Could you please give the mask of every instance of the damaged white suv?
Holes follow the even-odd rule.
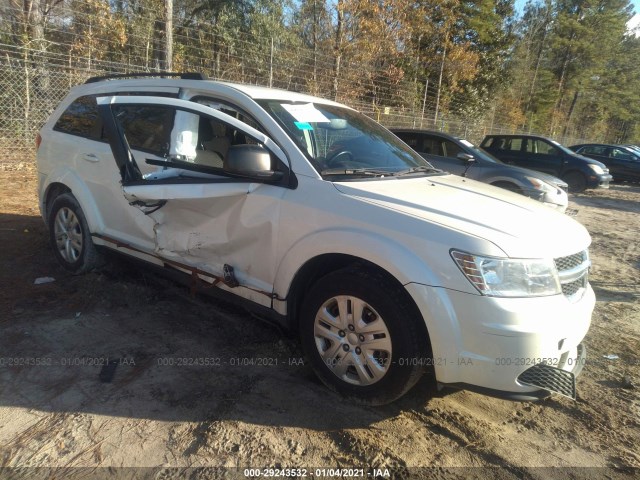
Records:
[[[95,78],[73,89],[39,133],[38,161],[40,205],[58,261],[74,274],[88,271],[98,264],[101,248],[110,248],[183,275],[194,287],[207,286],[299,332],[307,357],[323,383],[344,395],[372,405],[393,401],[409,390],[425,370],[433,371],[439,387],[452,386],[520,400],[538,399],[555,392],[575,398],[575,379],[586,358],[581,342],[589,328],[595,297],[588,281],[590,236],[575,220],[517,194],[439,171],[387,130],[360,113],[335,102],[281,90],[211,81],[192,73],[175,78]]]

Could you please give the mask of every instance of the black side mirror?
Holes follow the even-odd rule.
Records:
[[[464,177],[466,177],[467,172],[471,166],[472,165],[476,162],[475,158],[470,154],[463,152],[461,152],[457,154],[457,158],[466,162],[465,169],[462,175]]]
[[[223,169],[232,174],[258,180],[278,180],[284,177],[283,172],[273,170],[272,165],[272,158],[270,152],[264,147],[260,145],[247,144],[231,146],[228,151],[224,162]]]
[[[469,162],[475,162],[475,159],[473,155],[463,152],[461,152],[457,154],[457,158],[464,161]]]

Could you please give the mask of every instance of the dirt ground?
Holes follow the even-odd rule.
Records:
[[[238,308],[200,297],[192,298],[187,289],[153,273],[116,260],[101,272],[75,277],[64,272],[54,260],[37,206],[36,173],[30,164],[5,165],[0,172],[0,468],[0,477],[40,471],[28,467],[64,467],[64,477],[117,471],[94,467],[151,467],[151,479],[190,474],[192,478],[221,478],[235,467],[251,467],[306,468],[311,475],[318,468],[364,468],[366,478],[385,478],[384,470],[372,472],[372,468],[388,469],[391,478],[484,478],[488,466],[506,478],[632,478],[640,473],[640,245],[640,186],[622,185],[571,197],[571,208],[578,209],[577,219],[593,234],[591,282],[599,298],[587,338],[588,361],[578,381],[577,402],[557,395],[536,403],[514,403],[467,392],[436,392],[428,377],[395,405],[368,409],[343,402],[318,382],[303,361],[298,341]],[[53,284],[33,285],[36,277],[55,277]]]

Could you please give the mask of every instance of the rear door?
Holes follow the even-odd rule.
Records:
[[[152,244],[145,253],[194,276],[266,306],[271,306],[271,297],[276,265],[276,247],[281,199],[287,189],[287,176],[291,171],[283,151],[266,135],[236,119],[210,107],[183,100],[146,97],[116,97],[98,98],[99,111],[110,139],[110,144],[121,178],[122,188],[120,195],[128,204],[126,215],[132,219],[142,214],[150,221],[142,223],[140,244]],[[282,172],[282,181],[262,181],[232,173],[225,168],[226,158],[233,148],[256,145],[266,148],[270,154],[274,171]],[[141,151],[131,149],[131,142],[146,145],[156,141],[157,134],[164,140],[162,160],[137,155]],[[141,120],[150,116],[163,120],[162,128],[151,129]],[[239,287],[219,282],[232,268]],[[138,163],[153,164],[158,170],[152,174],[142,175]],[[213,141],[212,131],[223,135],[229,142]],[[230,138],[242,138],[243,145],[233,145]]]

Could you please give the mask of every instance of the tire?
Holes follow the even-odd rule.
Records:
[[[586,189],[587,185],[587,180],[585,176],[581,173],[577,171],[571,171],[566,174],[562,179],[568,184],[568,191],[572,193],[577,193],[582,192]]]
[[[358,403],[370,405],[381,405],[392,402],[402,396],[418,381],[424,370],[428,341],[418,323],[422,321],[406,292],[382,275],[358,269],[348,268],[331,273],[316,282],[305,297],[300,319],[301,343],[313,369],[323,383],[336,392]],[[356,359],[361,361],[359,367]]]
[[[74,196],[70,193],[64,193],[55,198],[51,206],[48,220],[50,240],[56,258],[63,267],[74,274],[81,274],[93,270],[101,264],[101,257],[92,241],[91,235],[83,211]]]

